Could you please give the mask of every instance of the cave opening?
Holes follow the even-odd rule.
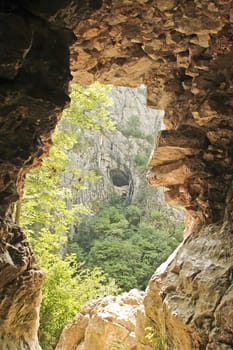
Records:
[[[61,308],[59,298],[53,301],[53,295],[64,289],[63,282],[64,272],[59,272],[59,281],[56,281],[56,274],[61,266],[63,270],[71,270],[74,278],[78,278],[80,270],[83,275],[88,267],[95,283],[99,282],[94,275],[97,266],[115,282],[111,285],[106,276],[106,283],[98,290],[86,289],[85,285],[91,282],[85,277],[79,282],[88,298],[95,294],[101,297],[107,287],[114,295],[117,287],[126,292],[135,288],[144,291],[154,270],[172,251],[182,238],[182,226],[174,239],[169,239],[175,223],[168,224],[173,216],[166,206],[162,202],[162,197],[158,192],[156,196],[151,196],[151,192],[157,191],[148,187],[145,178],[147,170],[146,164],[154,142],[153,137],[159,133],[161,122],[161,113],[148,109],[145,103],[145,87],[132,88],[108,86],[97,84],[86,86],[74,84],[72,88],[70,108],[66,109],[53,137],[54,144],[49,155],[43,162],[41,168],[31,171],[26,178],[25,195],[22,202],[23,210],[22,224],[25,232],[29,234],[33,233],[33,245],[40,267],[47,272],[47,276],[40,316],[40,340],[44,348],[48,349],[48,341],[45,337],[45,327],[50,327],[53,336],[60,331],[53,325],[60,325],[61,320],[56,317],[57,307]],[[160,249],[161,236],[167,227],[166,237],[163,254],[157,254],[157,261],[155,266],[154,257],[156,249]],[[64,307],[69,308],[75,301],[63,296]],[[152,244],[152,237],[159,242],[146,253],[147,246]],[[79,212],[79,205],[85,206],[88,204],[90,211]],[[102,118],[103,108],[109,111],[110,119]],[[48,318],[45,307],[53,303],[51,314]],[[74,281],[66,278],[66,292]],[[85,264],[83,269],[74,270],[79,263]],[[110,95],[114,103],[104,105]],[[51,259],[55,259],[52,267],[46,263]],[[138,259],[140,259],[142,268],[138,269]],[[71,268],[66,260],[71,258]],[[135,99],[137,99],[137,109],[135,110]],[[56,245],[60,240],[59,251]],[[141,240],[136,238],[141,236],[145,237]],[[50,241],[49,248],[44,249]],[[50,287],[56,282],[56,287]],[[159,211],[163,207],[163,214]],[[158,227],[163,228],[160,233]],[[117,270],[114,266],[121,266]],[[54,248],[57,253],[54,257]],[[93,110],[88,109],[89,104]],[[104,96],[101,101],[99,96]]]
[[[123,171],[119,169],[112,169],[111,171],[110,169],[110,174],[112,181],[113,185],[118,187],[129,186],[129,175],[127,174]]]
[[[12,213],[13,202],[22,196],[24,179],[27,172],[41,163],[51,146],[51,135],[63,109],[69,102],[69,82],[72,74],[74,80],[84,85],[97,80],[117,85],[138,86],[143,83],[147,85],[147,101],[151,106],[166,110],[166,123],[168,130],[162,133],[155,152],[151,155],[148,179],[152,186],[165,186],[169,190],[165,193],[167,202],[181,206],[187,209],[186,226],[192,234],[169,261],[167,265],[160,268],[150,283],[145,301],[146,312],[156,329],[150,327],[149,335],[157,345],[179,350],[202,348],[215,349],[222,348],[231,349],[233,344],[232,305],[232,163],[232,43],[232,0],[190,2],[157,0],[153,1],[74,1],[68,0],[54,1],[51,6],[44,0],[37,2],[8,0],[0,4],[1,18],[0,90],[1,112],[0,130],[1,206],[0,210],[1,262],[1,305],[0,309],[1,329],[0,339],[2,348],[17,349],[26,348],[40,350],[37,337],[38,319],[43,274],[35,262],[35,258],[22,230],[13,220]],[[122,226],[131,238],[137,222],[145,229],[133,242],[140,242],[146,229],[141,214],[134,208],[124,207],[124,211],[120,213],[111,208],[107,220],[99,220],[103,231],[111,223],[117,240],[116,245],[122,240],[121,233]],[[165,236],[167,230],[162,230],[159,214],[154,210],[150,223],[154,220]],[[144,154],[140,154],[135,161],[143,172]],[[128,265],[132,259],[123,244],[119,249],[128,259]],[[52,239],[47,242],[45,258],[56,240]],[[147,209],[143,191],[137,199]],[[128,140],[132,140],[132,128],[127,128]],[[164,235],[160,242],[164,252],[166,240]],[[37,185],[37,195],[46,189]],[[94,232],[90,229],[86,231],[86,238]],[[61,271],[70,272],[67,264]],[[141,266],[141,257],[134,256]],[[136,128],[133,135],[150,136],[139,134]],[[137,249],[131,249],[131,253],[137,254]],[[117,202],[119,198],[111,198],[112,202]],[[49,212],[47,202],[43,208]],[[113,150],[117,150],[117,144],[113,144]],[[100,160],[108,163],[108,157]],[[107,169],[116,169],[116,164]],[[177,233],[173,229],[172,238]],[[120,270],[120,265],[112,264]],[[65,312],[59,314],[61,320]],[[58,198],[54,202],[58,207]],[[79,250],[80,257],[84,251]],[[44,228],[49,226],[46,221]]]

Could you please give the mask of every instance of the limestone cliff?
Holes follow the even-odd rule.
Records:
[[[232,1],[228,0],[188,2],[184,0],[159,1],[126,1],[112,1],[85,21],[81,21],[75,29],[77,39],[71,49],[71,66],[75,80],[85,83],[98,79],[104,82],[134,86],[144,83],[147,87],[149,105],[165,110],[165,122],[169,130],[162,133],[156,152],[150,164],[151,170],[147,180],[154,186],[167,186],[167,201],[182,205],[196,221],[207,222],[223,220],[228,189],[232,180],[232,78],[232,60],[233,56],[232,39]]]
[[[140,203],[142,207],[147,206],[149,211],[153,207],[162,207],[166,210],[171,212],[173,211],[164,204],[162,190],[149,188],[146,182],[147,163],[153,147],[161,128],[162,120],[162,111],[148,108],[146,104],[146,88],[142,86],[137,88],[117,87],[111,87],[110,95],[112,100],[112,105],[109,109],[110,118],[116,123],[114,130],[110,131],[85,130],[84,133],[77,129],[78,137],[77,143],[74,148],[70,153],[70,158],[73,164],[84,171],[94,170],[100,178],[95,182],[84,182],[84,188],[73,194],[75,202],[80,202],[86,205],[95,205],[97,201],[106,199],[110,192],[115,192],[135,202]],[[69,185],[70,174],[64,173],[64,182]],[[180,213],[174,211],[173,215]]]
[[[165,122],[168,129],[161,133],[157,150],[151,159],[148,180],[154,186],[167,186],[167,201],[184,206],[195,224],[204,226],[208,223],[231,221],[233,208],[232,172],[233,126],[232,122],[233,96],[232,0],[198,0],[194,1],[178,0],[125,0],[121,1],[61,0],[32,2],[28,0],[0,1],[0,83],[0,190],[1,242],[0,261],[1,283],[0,289],[1,347],[15,349],[39,349],[36,337],[37,316],[42,277],[24,235],[11,219],[12,205],[22,194],[24,176],[31,167],[38,165],[50,146],[50,137],[62,110],[68,102],[68,83],[71,78],[69,67],[69,57],[74,80],[87,84],[97,79],[103,82],[128,86],[147,85],[149,105],[165,111]],[[146,309],[163,338],[167,337],[167,349],[180,349],[176,334],[181,329],[187,349],[228,349],[232,347],[232,271],[232,253],[229,249],[232,234],[225,224],[219,232],[218,236],[207,227],[190,236],[180,249],[177,256],[183,263],[183,269],[175,260],[169,265],[174,271],[156,275],[155,281],[151,283],[148,292],[152,305],[155,297],[161,307],[159,311]],[[198,282],[198,269],[204,270],[211,294],[208,299],[202,292],[203,284]],[[171,302],[173,286],[168,287],[164,300],[161,293],[167,287],[166,275],[176,279],[177,293],[173,295],[180,303]],[[182,307],[187,304],[189,299],[190,319],[183,317]],[[203,262],[199,267],[195,267],[198,260]],[[70,58],[69,45],[73,42]],[[215,263],[206,268],[213,258]],[[202,316],[198,318],[200,308]],[[185,298],[186,289],[189,296]]]

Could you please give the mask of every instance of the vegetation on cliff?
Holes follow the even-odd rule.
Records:
[[[73,87],[71,107],[65,111],[62,121],[57,128],[53,136],[54,145],[50,151],[49,157],[44,160],[42,166],[30,172],[27,177],[25,184],[25,194],[23,199],[20,219],[26,233],[29,237],[39,264],[41,268],[46,274],[46,278],[43,289],[43,298],[40,315],[40,341],[44,350],[52,349],[58,338],[62,329],[76,314],[89,299],[100,297],[110,293],[114,295],[118,290],[114,281],[103,274],[102,270],[97,267],[91,269],[83,268],[83,264],[77,261],[74,255],[65,253],[70,224],[78,223],[81,215],[88,213],[88,208],[79,204],[72,204],[72,198],[73,188],[81,189],[84,181],[96,181],[97,175],[92,171],[86,173],[74,167],[68,154],[77,141],[77,128],[94,128],[98,130],[104,127],[112,128],[114,124],[109,118],[106,109],[110,102],[107,94],[108,88],[96,83],[88,88],[78,85]],[[63,176],[65,171],[72,175],[70,186],[66,186]]]

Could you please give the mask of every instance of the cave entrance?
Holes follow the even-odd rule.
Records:
[[[123,198],[128,198],[131,202],[134,191],[134,183],[132,175],[130,171],[128,170],[122,170],[118,168],[117,168],[110,170],[110,178],[112,183],[114,187],[114,191],[119,194]]]
[[[118,169],[114,169],[110,171],[110,175],[112,180],[113,185],[118,187],[129,186],[129,175],[122,171],[123,170]]]

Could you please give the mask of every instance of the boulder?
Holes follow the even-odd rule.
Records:
[[[164,350],[197,350],[201,349],[214,350],[232,350],[233,342],[233,264],[232,260],[233,238],[233,226],[231,222],[227,222],[223,225],[210,225],[193,233],[187,237],[168,260],[158,268],[149,283],[144,302],[147,316],[153,321],[154,333],[159,335]]]
[[[119,349],[130,350],[150,350],[152,349],[146,337],[146,330],[149,323],[145,316],[143,303],[144,293],[134,289],[130,291],[117,296],[108,296],[98,300],[89,302],[81,309],[80,313],[76,316],[71,324],[65,327],[62,333],[58,344],[55,350],[115,350]]]

